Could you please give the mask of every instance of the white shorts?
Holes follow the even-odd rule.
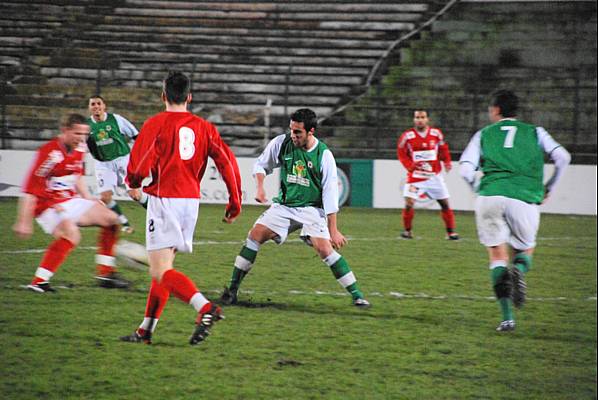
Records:
[[[258,219],[253,226],[260,224],[265,226],[277,234],[277,237],[273,239],[276,243],[281,244],[286,240],[289,234],[301,228],[300,237],[310,245],[309,237],[314,237],[326,239],[330,239],[330,235],[327,224],[327,218],[323,209],[314,207],[288,207],[274,202]]]
[[[95,160],[95,173],[97,182],[98,192],[99,193],[110,191],[114,191],[116,187],[123,187],[127,190],[130,190],[125,181],[129,159],[129,154],[110,161],[101,161]]]
[[[479,239],[481,243],[487,247],[495,246],[506,243],[510,244],[515,250],[527,250],[535,247],[536,243],[536,237],[540,221],[539,205],[531,204],[519,200],[501,196],[479,196],[476,201],[475,215]]]
[[[199,209],[199,199],[189,198],[161,198],[148,195],[148,204],[146,216],[146,247],[148,251],[174,247],[177,251],[191,253],[192,249],[193,237]]]
[[[415,199],[419,199],[425,196],[434,200],[441,200],[449,198],[449,193],[443,177],[442,175],[438,174],[433,177],[424,181],[404,184],[403,196]]]
[[[37,217],[36,220],[46,234],[52,234],[58,225],[63,221],[68,219],[77,224],[83,214],[84,214],[96,204],[96,201],[80,198],[74,198],[55,205],[62,208],[62,211],[58,211],[54,208],[49,208]]]

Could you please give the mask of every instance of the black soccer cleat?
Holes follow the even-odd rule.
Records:
[[[195,345],[205,340],[210,333],[210,329],[214,324],[216,322],[225,318],[220,307],[213,303],[211,303],[208,311],[203,313],[199,313],[196,322],[196,327],[193,333],[190,338],[189,342],[191,345]]]
[[[458,234],[459,233],[451,232],[453,233],[448,233],[446,237],[447,240],[456,241],[458,241],[460,238]]]
[[[400,235],[401,238],[406,239],[413,239],[413,236],[412,232],[408,230],[404,230]]]
[[[513,320],[504,320],[506,321],[502,321],[496,329],[497,332],[510,332],[515,330],[515,321]]]
[[[106,288],[110,289],[114,288],[119,289],[125,289],[129,287],[132,283],[122,278],[117,272],[113,272],[106,275],[99,275],[95,277],[98,281],[99,287]]]
[[[26,286],[27,289],[33,291],[37,293],[46,293],[50,292],[51,293],[55,293],[56,291],[55,289],[50,286],[49,282],[41,282],[37,284],[30,284]]]
[[[513,305],[517,308],[521,308],[523,305],[526,299],[527,286],[524,280],[524,274],[517,268],[515,267],[511,269],[512,289],[512,297]]]
[[[135,343],[143,343],[148,344],[148,345],[152,343],[152,336],[150,331],[146,332],[142,335],[139,334],[137,330],[130,335],[124,336],[122,336],[119,338],[121,341]]]
[[[237,290],[230,290],[229,288],[225,287],[224,288],[223,293],[219,299],[219,303],[223,305],[232,305],[237,304],[238,300],[237,294]]]

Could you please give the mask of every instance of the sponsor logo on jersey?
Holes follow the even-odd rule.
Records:
[[[301,160],[297,160],[299,161],[296,161],[294,165],[293,164],[292,174],[297,176],[300,177],[305,177],[306,175],[306,167],[305,163]]]
[[[414,162],[427,161],[435,161],[437,158],[437,151],[434,149],[430,150],[428,150],[414,151],[412,154],[412,158]]]
[[[305,163],[301,160],[297,160],[293,166],[292,170],[292,174],[287,174],[287,182],[291,183],[295,183],[306,187],[310,187],[310,181],[307,179],[305,177],[307,173]]]

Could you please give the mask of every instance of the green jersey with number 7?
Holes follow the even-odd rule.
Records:
[[[544,197],[543,171],[544,161],[543,149],[539,143],[536,126],[513,119],[505,119],[481,129],[481,146],[483,150],[481,168],[484,174],[480,183],[479,194],[486,196],[503,196],[521,200],[528,203],[541,203]]]

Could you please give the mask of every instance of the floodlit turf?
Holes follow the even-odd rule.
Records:
[[[172,297],[165,310],[151,346],[119,342],[118,336],[132,333],[143,317],[149,278],[144,272],[122,269],[126,277],[135,283],[130,291],[99,289],[93,281],[96,228],[85,229],[82,242],[52,280],[55,285],[64,287],[56,294],[38,295],[19,287],[28,283],[43,253],[31,251],[45,248],[50,239],[37,227],[32,239],[20,242],[11,234],[17,201],[0,199],[0,297],[0,398],[5,399],[510,399],[596,399],[596,217],[543,216],[534,265],[527,278],[529,301],[517,315],[517,331],[502,335],[493,331],[501,319],[497,304],[493,301],[485,250],[477,241],[472,213],[456,213],[461,242],[445,241],[441,220],[437,212],[417,211],[414,223],[415,240],[400,240],[400,212],[396,210],[343,209],[339,217],[341,231],[352,240],[342,250],[373,306],[370,310],[356,309],[313,250],[298,242],[296,233],[286,245],[264,244],[251,274],[245,279],[240,297],[244,305],[224,308],[226,319],[216,325],[211,336],[195,348],[188,345],[195,315],[191,307]],[[232,263],[249,229],[263,208],[246,207],[241,218],[231,227],[220,222],[224,206],[203,206],[201,210],[193,255],[180,254],[176,264],[195,281],[208,297],[216,298],[230,276]],[[144,210],[133,203],[121,203],[138,231],[126,238],[143,243]]]

